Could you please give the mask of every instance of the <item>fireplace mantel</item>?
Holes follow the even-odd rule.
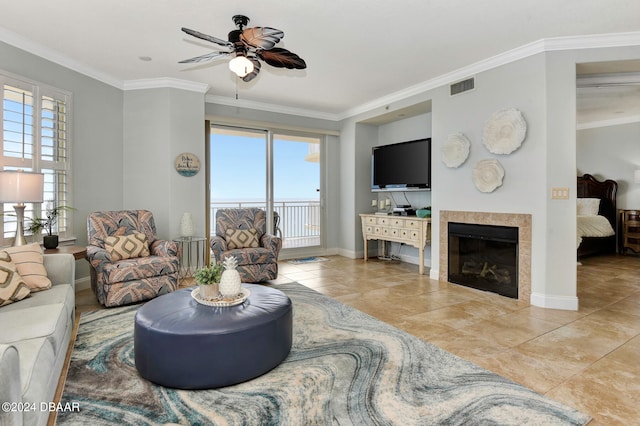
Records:
[[[440,224],[439,249],[440,253],[439,268],[439,280],[448,282],[448,222],[501,226],[518,227],[518,250],[518,300],[530,304],[531,290],[531,239],[532,231],[531,222],[533,217],[529,214],[499,213],[489,212],[452,211],[442,210],[440,214]]]

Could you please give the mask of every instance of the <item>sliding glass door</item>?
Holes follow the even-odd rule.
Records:
[[[209,218],[211,233],[215,233],[215,211],[220,208],[257,207],[273,212],[267,223],[270,230],[283,239],[283,253],[291,257],[310,249],[322,247],[321,137],[284,132],[277,132],[221,126],[212,126],[209,144],[210,202]]]

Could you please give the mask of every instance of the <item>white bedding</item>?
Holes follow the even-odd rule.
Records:
[[[599,215],[577,215],[577,248],[581,243],[583,237],[605,237],[615,235],[615,232],[606,217]]]

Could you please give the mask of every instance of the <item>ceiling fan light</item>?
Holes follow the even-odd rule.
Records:
[[[243,77],[250,73],[254,70],[254,65],[249,59],[244,56],[238,55],[232,59],[229,63],[229,69],[233,72],[239,77]]]

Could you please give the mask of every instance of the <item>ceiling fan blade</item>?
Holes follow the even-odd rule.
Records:
[[[284,32],[275,28],[267,27],[256,27],[243,30],[240,36],[240,40],[247,45],[257,48],[261,48],[267,50],[273,48],[284,36]]]
[[[230,41],[220,39],[216,37],[201,33],[197,31],[182,27],[181,30],[186,33],[197,38],[204,40],[223,46],[228,47],[232,47],[234,43],[228,42]]]
[[[177,63],[196,63],[208,61],[217,58],[224,56],[227,56],[231,53],[227,52],[214,51],[207,54],[180,61]]]
[[[260,71],[261,67],[261,63],[255,58],[249,58],[249,60],[253,63],[254,67],[253,71],[242,78],[243,81],[248,82],[252,80],[257,76]]]
[[[306,69],[306,62],[296,54],[285,49],[281,48],[273,48],[271,49],[258,52],[257,55],[268,64],[276,67],[292,69]]]

